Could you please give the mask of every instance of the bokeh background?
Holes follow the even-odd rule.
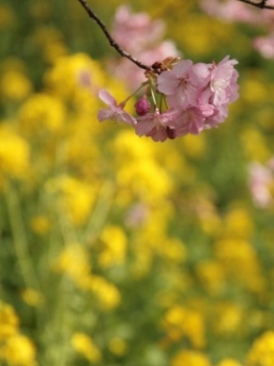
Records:
[[[229,117],[219,128],[205,131],[200,136],[190,136],[161,143],[136,136],[130,127],[112,123],[99,124],[96,115],[101,106],[95,88],[108,88],[120,101],[129,94],[127,85],[114,77],[108,68],[108,60],[117,56],[95,24],[89,19],[78,1],[30,0],[2,0],[0,7],[0,320],[0,364],[4,366],[83,366],[87,365],[108,366],[274,366],[274,217],[273,205],[263,208],[255,206],[249,187],[249,165],[254,161],[264,164],[273,156],[274,128],[274,61],[265,59],[252,48],[253,37],[265,32],[264,26],[258,27],[221,21],[202,12],[197,1],[146,0],[130,1],[133,11],[146,11],[153,19],[160,18],[166,23],[166,37],[174,41],[184,56],[198,62],[217,62],[227,55],[238,60],[240,99],[231,106]],[[89,3],[110,29],[116,8],[124,2],[119,0],[95,1]],[[78,75],[83,72],[92,81],[93,91],[80,85]]]

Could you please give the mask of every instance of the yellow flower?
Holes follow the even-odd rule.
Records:
[[[79,110],[83,109],[92,104],[91,99],[92,99],[91,90],[97,95],[98,87],[104,86],[104,76],[99,63],[98,63],[85,54],[80,53],[70,56],[59,57],[55,62],[53,67],[45,76],[46,83],[54,93],[61,97],[66,99],[68,98],[75,101],[79,106]],[[82,103],[84,98],[85,102],[85,106],[79,104],[79,99]],[[86,87],[82,87],[86,84]]]
[[[167,331],[168,335],[172,340],[177,341],[184,337],[188,339],[194,347],[200,348],[205,345],[205,330],[204,321],[202,315],[198,311],[181,307],[182,306],[174,306],[166,313],[164,321],[164,327]]]
[[[21,292],[21,296],[24,302],[30,306],[36,307],[42,304],[43,300],[43,298],[42,294],[30,288],[27,288]]]
[[[48,233],[51,227],[51,224],[49,218],[43,215],[39,215],[34,217],[30,220],[30,226],[33,231],[34,232],[41,235]]]
[[[247,360],[247,366],[273,366],[274,364],[274,332],[272,331],[267,331],[257,339],[255,341],[248,355]]]
[[[106,226],[102,232],[100,237],[101,241],[100,247],[102,247],[99,257],[99,264],[104,268],[108,267],[114,264],[121,264],[124,262],[126,253],[127,245],[127,239],[124,233],[119,226]]]
[[[217,305],[215,310],[214,319],[214,327],[217,334],[228,335],[240,332],[243,324],[243,310],[240,306],[230,303],[222,303],[224,304]]]
[[[71,341],[73,348],[89,360],[90,362],[95,363],[100,361],[102,357],[101,353],[99,349],[92,339],[87,334],[80,332],[76,332],[72,337]]]
[[[19,320],[14,310],[10,305],[3,303],[0,300],[0,342],[3,340],[7,339],[12,336],[13,336],[17,333],[19,325]]]
[[[222,289],[224,281],[224,277],[225,277],[223,268],[221,263],[216,262],[218,261],[213,261],[207,260],[209,261],[203,261],[197,265],[196,269],[198,276],[201,281],[203,286],[210,292],[214,294],[220,292]]]
[[[222,263],[224,272],[229,278],[239,281],[253,291],[260,291],[264,289],[265,283],[264,277],[262,275],[260,265],[256,253],[252,244],[247,241],[240,239],[223,239],[218,241],[215,246],[215,254],[217,259]]]
[[[253,223],[252,218],[250,214],[247,209],[238,207],[240,208],[236,208],[229,210],[224,219],[223,227],[223,231],[224,235],[232,237],[236,237],[246,239],[250,237],[252,235],[253,231]]]
[[[102,307],[106,310],[110,310],[118,306],[121,300],[121,297],[118,289],[112,284],[106,280],[102,277],[98,276],[90,276],[89,283],[86,284],[89,289],[94,293],[99,300],[101,304]]]
[[[36,359],[36,351],[35,347],[33,343],[30,339],[23,335],[18,334],[8,338],[8,339],[3,347],[2,352],[4,353],[4,357],[10,366],[37,366]]]
[[[231,358],[226,358],[219,362],[216,366],[244,366],[241,363]]]
[[[171,366],[211,366],[211,364],[209,360],[206,355],[200,352],[196,351],[194,351],[182,350],[176,354],[171,363]]]
[[[95,199],[95,187],[87,183],[81,181],[75,178],[67,176],[61,176],[57,178],[49,181],[46,186],[48,192],[54,194],[58,194],[57,199],[58,208],[66,215],[71,222],[77,226],[80,226],[86,223],[87,220],[90,216],[91,212]]]
[[[179,240],[175,238],[162,238],[165,243],[165,245],[159,245],[159,242],[158,245],[158,252],[162,257],[166,259],[174,262],[177,263],[183,262],[186,258],[187,254],[185,245]]]
[[[46,94],[41,93],[32,95],[22,106],[19,112],[19,123],[21,128],[23,132],[29,134],[33,134],[33,133],[42,135],[46,132],[53,133],[58,132],[62,127],[65,121],[65,115],[66,111],[62,103],[58,99]]]
[[[144,139],[137,139],[132,132],[126,130],[119,133],[112,144],[112,148],[115,153],[117,164],[117,182],[121,188],[119,198],[121,204],[128,204],[134,196],[141,197],[142,201],[153,203],[169,194],[172,188],[172,182],[167,172],[159,162],[158,164],[155,154],[155,147],[151,142]],[[134,138],[134,143],[131,142]]]
[[[7,177],[21,178],[27,176],[27,172],[30,166],[30,162],[29,159],[30,155],[29,146],[27,142],[21,137],[12,130],[12,128],[4,124],[0,126],[0,178],[2,174]]]
[[[32,86],[31,82],[25,75],[25,74],[20,71],[15,70],[11,70],[5,72],[0,78],[0,95],[5,99],[16,101],[20,101],[30,94],[32,90]]]
[[[90,263],[87,251],[82,245],[78,244],[69,244],[55,261],[53,265],[53,269],[58,272],[64,273],[80,287],[85,287],[86,282],[90,275]]]

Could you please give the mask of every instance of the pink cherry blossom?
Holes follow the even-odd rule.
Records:
[[[273,59],[274,57],[274,32],[272,32],[266,36],[262,37],[256,37],[253,43],[254,48],[259,52],[266,58]]]
[[[274,183],[274,177],[273,173],[268,167],[256,162],[250,164],[249,169],[249,187],[255,204],[259,207],[263,208],[273,204],[273,198],[270,191],[270,185]]]
[[[176,136],[183,136],[187,134],[193,134],[195,135],[200,133],[205,127],[205,123],[206,117],[212,115],[214,112],[214,108],[209,105],[205,105],[201,106],[197,105],[198,106],[189,106],[179,111],[175,124]]]
[[[229,56],[227,56],[218,64],[213,66],[210,78],[210,89],[212,93],[211,99],[213,104],[217,106],[220,105],[230,103],[234,101],[238,98],[238,85],[236,81],[238,77],[238,73],[233,66],[238,63],[236,60],[229,60]]]
[[[162,113],[161,114],[157,108],[154,113],[149,113],[143,116],[137,118],[138,122],[135,126],[136,134],[140,136],[149,136],[155,141],[164,141],[168,138],[175,138],[175,130],[174,126],[178,113],[176,110],[169,109],[168,111]]]
[[[167,100],[170,107],[182,108],[188,105],[195,105],[200,92],[205,86],[208,80],[209,71],[205,64],[197,64],[194,66],[192,60],[182,60],[175,65],[172,70],[165,71],[159,75],[157,85],[159,91],[167,96]]]
[[[201,0],[201,8],[211,16],[215,16],[229,22],[234,21],[238,21],[250,23],[254,24],[255,23],[259,23],[261,17],[259,13],[255,11],[252,7],[249,7],[242,3],[234,0],[223,1],[221,2],[217,0]]]
[[[148,14],[144,12],[135,13],[131,10],[129,6],[123,5],[117,9],[114,20],[113,28],[111,33],[113,37],[116,41],[121,47],[126,49],[128,52],[136,54],[145,49],[153,47],[160,41],[163,36],[165,26],[163,21],[159,19],[153,21]]]
[[[104,121],[105,120],[114,120],[114,121],[127,123],[132,125],[136,124],[136,119],[125,111],[124,110],[122,105],[118,105],[116,101],[106,90],[103,89],[99,91],[99,97],[105,104],[109,106],[109,108],[105,109],[100,109],[98,114],[98,118],[100,122]]]

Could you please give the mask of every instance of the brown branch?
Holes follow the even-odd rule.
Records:
[[[269,0],[261,0],[258,2],[252,2],[257,0],[237,0],[253,6],[258,8],[265,9],[270,9],[274,10],[274,6],[268,5],[267,2]]]
[[[105,35],[108,40],[110,44],[121,56],[126,58],[128,59],[139,67],[143,69],[148,71],[157,72],[152,66],[149,66],[141,62],[132,56],[127,52],[121,48],[113,38],[112,38],[105,25],[89,6],[86,1],[87,0],[78,0],[85,10],[91,19],[93,19],[99,26]]]

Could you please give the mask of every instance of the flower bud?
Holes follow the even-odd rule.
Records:
[[[135,107],[136,113],[140,116],[142,116],[146,114],[150,111],[151,106],[149,101],[146,96],[147,95],[144,95],[136,102]]]

